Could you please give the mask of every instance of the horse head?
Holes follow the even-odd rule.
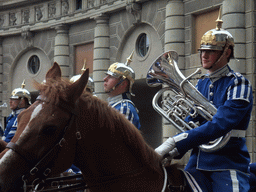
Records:
[[[20,125],[21,126],[25,127],[19,138],[16,138],[17,142],[10,143],[6,146],[11,149],[7,151],[0,161],[0,191],[20,191],[19,185],[22,177],[24,182],[29,182],[34,181],[37,179],[44,179],[46,175],[49,176],[61,173],[71,166],[75,155],[72,150],[76,141],[74,137],[65,139],[63,135],[70,134],[72,130],[69,125],[76,114],[76,102],[83,92],[88,80],[89,73],[88,69],[82,74],[79,80],[72,84],[66,81],[61,78],[61,70],[58,64],[54,63],[45,76],[46,82],[41,84],[36,82],[35,86],[40,90],[40,98],[29,108],[24,111],[19,117],[18,130]],[[65,160],[59,158],[59,154],[62,158],[66,156]],[[46,164],[49,160],[50,164]],[[51,155],[45,155],[49,153]]]

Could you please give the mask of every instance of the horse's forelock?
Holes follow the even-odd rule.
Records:
[[[68,101],[68,88],[71,84],[68,80],[62,79],[55,79],[51,78],[46,81],[47,82],[41,83],[35,82],[34,84],[35,88],[39,91],[41,96],[45,97],[47,101],[48,102],[52,104],[58,105],[58,104],[60,100],[67,101]]]

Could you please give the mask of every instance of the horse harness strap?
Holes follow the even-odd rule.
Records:
[[[7,148],[11,149],[17,153],[29,164],[33,163],[32,162],[32,158],[33,159],[30,154],[26,152],[26,151],[19,147],[20,146],[12,142],[10,142],[6,145],[6,149]]]
[[[170,192],[182,192],[186,191],[187,186],[186,183],[186,179],[184,173],[185,172],[181,169],[177,169],[184,175],[183,180],[184,178],[183,183],[182,185],[174,185],[172,181],[168,178],[167,184],[168,184],[167,188],[169,191]]]
[[[62,138],[59,141],[50,151],[46,153],[38,163],[31,169],[27,175],[22,175],[22,179],[24,182],[24,191],[26,191],[26,184],[28,181],[30,177],[37,178],[32,181],[33,185],[34,185],[38,184],[35,182],[39,182],[45,179],[51,173],[51,169],[49,168],[45,168],[51,161],[63,146],[66,142],[65,138],[67,134],[67,130],[71,129],[71,127],[77,114],[76,110],[65,103],[60,101],[60,104],[58,105],[57,106],[66,110],[72,114],[72,115],[64,129]],[[24,160],[30,164],[32,163],[33,158],[26,151],[21,148],[16,144],[11,142],[9,143],[8,143],[6,147],[13,150],[14,151],[20,155]],[[81,139],[81,135],[79,131],[77,129],[76,135],[77,139]],[[41,97],[38,97],[37,100],[41,100]]]
[[[37,189],[40,188],[40,184],[38,184],[35,188],[34,192],[48,192],[55,191],[53,192],[60,191],[71,191],[69,190],[76,191],[82,189],[86,189],[86,185],[82,174],[75,174],[77,175],[59,177],[49,178],[47,178],[45,179],[43,184],[44,184],[48,185],[52,187],[51,189]]]

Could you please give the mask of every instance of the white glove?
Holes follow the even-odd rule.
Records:
[[[161,157],[162,158],[163,158],[165,154],[169,153],[171,151],[175,148],[175,142],[173,138],[171,137],[169,137],[165,142],[155,149],[155,150]]]
[[[170,165],[174,157],[178,156],[179,155],[180,155],[176,147],[174,149],[169,152],[169,156],[168,156],[164,159],[162,160],[162,164],[165,166]]]
[[[174,149],[169,152],[169,156],[168,159],[169,157],[173,159],[175,157],[179,155],[180,155],[177,148],[175,147]]]

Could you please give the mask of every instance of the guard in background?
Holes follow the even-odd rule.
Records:
[[[121,113],[125,115],[125,117],[139,129],[141,127],[138,113],[138,109],[136,108],[134,103],[131,100],[131,95],[134,96],[132,92],[132,86],[134,82],[135,77],[135,73],[133,69],[129,66],[132,60],[131,60],[133,53],[132,53],[125,64],[123,63],[114,63],[111,65],[106,73],[107,76],[104,79],[104,88],[105,92],[109,95],[108,101],[109,105],[116,109]]]
[[[6,127],[2,139],[6,144],[9,143],[15,134],[17,129],[17,117],[20,113],[22,111],[29,107],[31,103],[31,96],[29,91],[25,89],[25,80],[24,80],[21,86],[21,88],[17,88],[13,90],[9,100],[10,109],[12,110],[11,114],[7,117],[6,122]]]
[[[90,76],[89,78],[86,86],[86,90],[91,93],[95,96],[96,96],[94,93],[94,82],[92,78]],[[76,81],[81,77],[81,74],[80,74],[73,76],[70,80],[70,82],[74,83]],[[84,65],[82,69],[81,68],[81,73],[82,73],[86,70],[85,67],[86,63],[84,63]]]
[[[92,78],[90,77],[89,77],[86,87],[86,91],[90,92],[90,93],[94,95],[92,96],[97,96],[94,93],[94,82]],[[71,174],[81,174],[81,172],[79,168],[72,164],[70,168],[65,171],[66,172],[67,172]],[[70,78],[70,82],[73,83],[77,81],[81,76],[81,74],[77,74],[79,75],[74,75],[74,76]],[[84,62],[84,65],[82,69],[81,68],[81,73],[82,73],[86,70],[85,67],[86,64]]]

